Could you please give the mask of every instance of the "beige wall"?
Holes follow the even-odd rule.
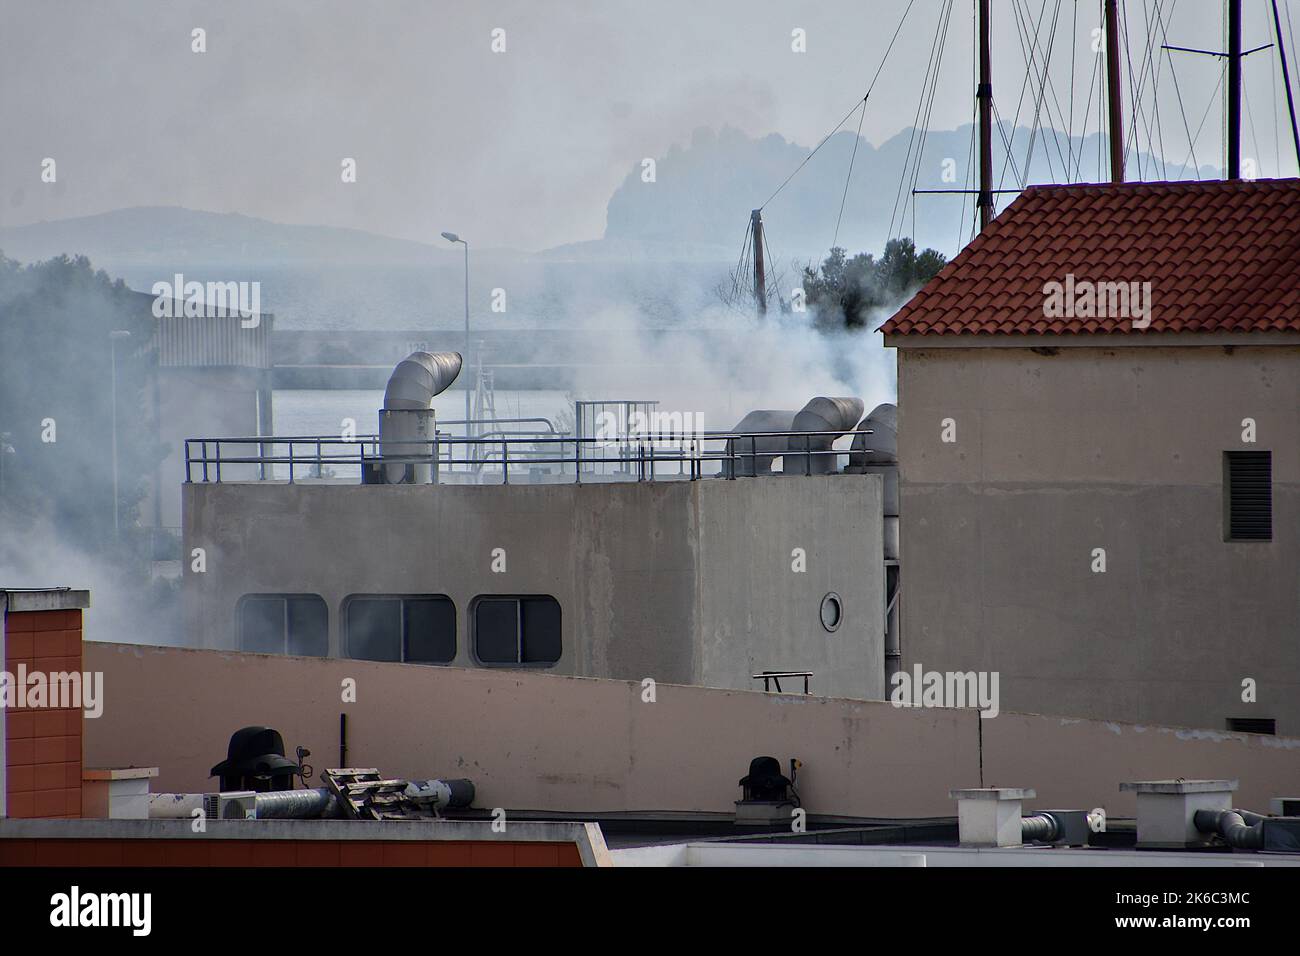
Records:
[[[539,594],[554,596],[562,608],[564,652],[553,673],[740,688],[757,686],[751,675],[762,670],[809,670],[815,693],[883,700],[883,588],[881,479],[871,474],[787,478],[503,486],[234,483],[185,485],[185,553],[204,547],[207,571],[195,574],[187,561],[182,589],[188,630],[198,646],[237,648],[236,605],[249,593],[320,594],[329,610],[331,654],[344,656],[343,602],[353,594],[446,594],[457,605],[458,666],[474,667],[466,613],[475,597],[485,594]],[[830,634],[821,626],[821,599],[831,590],[841,595],[845,613],[841,628]],[[792,571],[793,549],[806,553],[806,572]],[[492,572],[494,548],[505,551],[505,573]]]
[[[801,758],[800,791],[809,813],[893,817],[952,816],[948,789],[981,785],[992,785],[1037,787],[1040,807],[1106,808],[1113,815],[1133,815],[1133,795],[1118,793],[1118,783],[1134,778],[1232,776],[1242,780],[1237,805],[1266,810],[1269,797],[1300,792],[1300,740],[1266,740],[1010,714],[982,721],[973,710],[897,709],[886,703],[659,685],[655,703],[643,702],[640,684],[542,674],[244,655],[238,653],[87,643],[84,666],[105,673],[106,700],[103,717],[86,723],[86,766],[158,765],[157,790],[205,791],[215,783],[207,773],[224,755],[229,735],[241,726],[264,723],[281,731],[288,749],[304,744],[319,771],[337,763],[339,712],[349,714],[349,763],[398,776],[466,776],[476,782],[478,807],[576,811],[731,811],[751,757]],[[341,680],[357,680],[357,703],[340,705]]]
[[[902,648],[904,666],[953,671],[998,670],[1003,709],[1223,729],[1227,717],[1275,717],[1279,734],[1300,733],[1300,347],[1062,347],[1041,355],[1028,348],[917,348],[898,343],[901,478]],[[1273,451],[1273,541],[1228,543],[1223,540],[1222,452],[1241,449]],[[1245,417],[1257,422],[1257,444],[1240,441]],[[955,420],[957,442],[941,443],[941,421]],[[1258,684],[1257,703],[1241,702],[1242,680]],[[1106,573],[1091,571],[1094,548],[1106,549]]]

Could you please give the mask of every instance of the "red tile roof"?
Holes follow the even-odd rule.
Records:
[[[1300,179],[1277,180],[1034,186],[1026,190],[880,329],[887,334],[1025,334],[1300,331]],[[1150,282],[1150,326],[1134,330],[1131,317],[1075,317],[1047,314],[1045,283],[1067,283],[1067,274],[1077,283]]]

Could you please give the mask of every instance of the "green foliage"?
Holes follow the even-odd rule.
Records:
[[[926,249],[918,254],[910,237],[889,240],[881,258],[877,261],[872,254],[860,253],[848,259],[844,248],[836,246],[817,270],[810,264],[803,269],[803,287],[808,305],[815,310],[818,324],[826,328],[864,328],[872,322],[873,313],[891,311],[896,308],[939,272],[946,263],[945,257],[934,249]]]
[[[116,351],[119,511],[123,528],[132,526],[149,477],[163,457],[149,401],[154,365],[150,348],[154,323],[147,299],[92,267],[86,257],[60,257],[24,266],[0,255],[0,469],[0,518],[13,531],[25,528],[53,529],[60,540],[48,545],[71,544],[89,554],[103,553],[113,542],[111,368]],[[110,331],[129,331],[129,339],[110,340]],[[41,439],[53,420],[54,442]]]

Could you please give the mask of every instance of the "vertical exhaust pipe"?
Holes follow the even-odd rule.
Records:
[[[416,351],[397,364],[388,382],[379,423],[384,482],[390,484],[416,483],[423,484],[432,483],[436,472],[436,420],[431,406],[433,398],[448,388],[457,378],[463,366],[460,353]]]

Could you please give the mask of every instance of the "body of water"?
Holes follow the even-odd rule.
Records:
[[[339,435],[346,426],[346,420],[351,419],[359,436],[378,433],[378,417],[384,394],[382,390],[277,390],[273,397],[273,434],[289,436]],[[561,432],[572,423],[573,399],[566,392],[550,390],[509,391],[496,390],[496,418],[545,417]],[[464,391],[453,389],[436,396],[433,405],[437,420],[462,420],[465,414]]]

